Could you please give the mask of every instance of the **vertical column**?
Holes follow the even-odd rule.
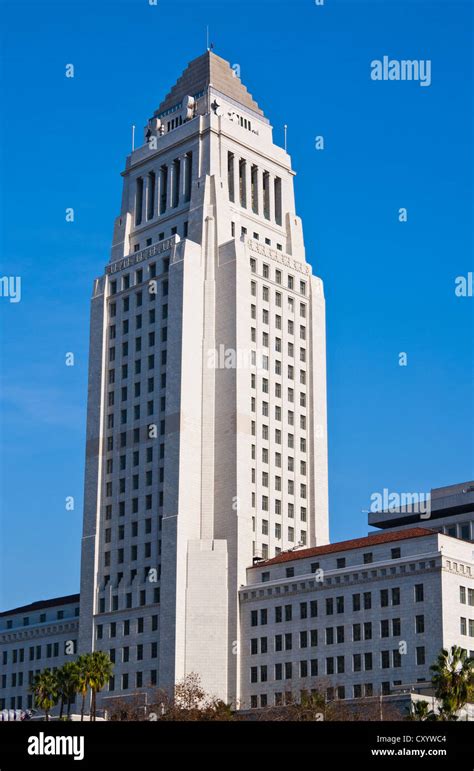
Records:
[[[245,161],[245,165],[244,169],[245,173],[245,206],[247,210],[251,211],[251,165],[249,161]]]

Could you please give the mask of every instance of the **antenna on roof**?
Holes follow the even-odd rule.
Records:
[[[132,152],[134,151],[135,147],[135,126],[133,123],[132,128]]]
[[[214,48],[214,44],[213,42],[209,42],[209,27],[210,26],[206,25],[206,47],[208,52],[212,50]]]
[[[284,124],[284,145],[285,153],[287,150],[287,124]]]

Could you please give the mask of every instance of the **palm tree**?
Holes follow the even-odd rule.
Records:
[[[82,695],[81,710],[81,723],[84,719],[85,701],[88,689],[91,684],[91,670],[92,666],[91,659],[91,654],[82,654],[77,660],[76,664],[78,668],[78,674],[77,691]]]
[[[49,669],[45,669],[36,675],[32,684],[30,690],[34,695],[35,705],[45,711],[45,720],[49,722],[49,711],[58,703],[58,680],[55,672]]]
[[[429,706],[428,702],[424,701],[417,701],[411,704],[409,714],[406,720],[413,721],[425,721],[429,719],[430,713]]]
[[[69,720],[70,714],[71,704],[74,700],[79,689],[80,675],[80,671],[77,662],[66,662],[57,672],[58,685],[59,695],[61,700],[60,707],[60,718],[62,720],[64,704],[67,704],[67,717]]]
[[[457,720],[456,714],[474,695],[474,659],[468,658],[466,651],[460,647],[453,645],[450,651],[443,649],[438,656],[436,663],[429,668],[433,671],[432,680],[436,696],[441,701],[440,720]]]
[[[102,651],[94,651],[90,656],[91,668],[90,681],[90,685],[92,693],[91,710],[92,720],[96,721],[96,696],[105,686],[109,681],[112,675],[113,669],[113,665],[108,654]]]

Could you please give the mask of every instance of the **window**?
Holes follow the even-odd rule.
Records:
[[[416,647],[416,664],[419,665],[424,665],[425,663],[425,647],[423,646],[419,646],[421,647]]]
[[[424,633],[425,629],[424,619],[424,615],[417,615],[415,618],[415,629],[417,634],[419,634]]]
[[[420,602],[424,601],[424,585],[422,584],[416,584],[414,588],[415,598],[415,602]]]

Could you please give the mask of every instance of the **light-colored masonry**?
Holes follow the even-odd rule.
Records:
[[[206,690],[228,701],[239,699],[240,675],[237,651],[240,634],[238,592],[255,555],[268,558],[297,545],[315,546],[328,542],[325,334],[324,288],[306,260],[301,220],[295,212],[291,157],[273,142],[271,124],[226,61],[209,51],[191,63],[145,126],[143,144],[128,156],[123,176],[122,208],[115,224],[110,264],[94,285],[91,314],[89,393],[79,648],[110,651],[115,663],[115,675],[105,699],[156,685],[168,687],[191,671],[199,674]],[[209,364],[209,356],[216,351],[232,351],[234,365]]]

